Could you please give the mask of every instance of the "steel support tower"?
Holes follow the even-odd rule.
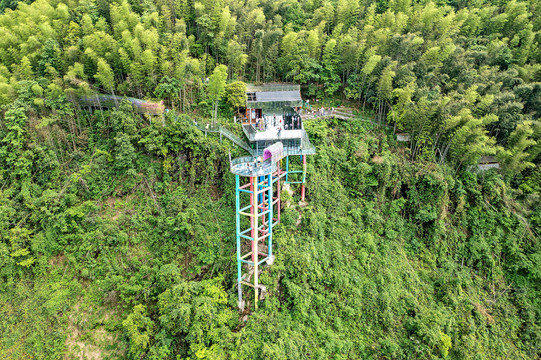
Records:
[[[259,276],[263,265],[270,265],[274,262],[273,247],[273,227],[280,222],[280,180],[287,174],[280,170],[278,161],[274,166],[267,168],[263,175],[253,174],[245,176],[236,172],[236,224],[238,305],[240,309],[244,309],[245,303],[243,296],[243,286],[253,289],[254,295],[254,308],[258,308],[258,301],[266,295],[266,287],[259,283]]]
[[[305,190],[306,176],[307,168],[306,159],[306,155],[300,155],[300,161],[302,164],[302,170],[290,170],[290,160],[289,162],[290,155],[285,158],[286,162],[285,179],[285,183],[290,184],[301,184],[301,201],[305,201]],[[301,174],[300,180],[298,175],[294,174]],[[291,178],[293,174],[293,180]]]
[[[258,301],[264,298],[266,294],[266,287],[258,281],[264,265],[272,265],[274,261],[273,248],[273,228],[280,223],[281,203],[280,189],[282,183],[301,184],[301,197],[303,202],[305,197],[306,165],[306,155],[300,155],[303,170],[291,170],[289,156],[285,156],[284,160],[279,160],[263,169],[255,167],[250,169],[247,161],[250,157],[235,159],[232,163],[232,171],[235,175],[236,201],[236,231],[238,306],[243,311],[247,303],[243,296],[243,288],[249,287],[253,293],[254,308],[258,309]],[[281,169],[281,162],[285,160],[286,170]],[[302,177],[297,180],[290,178],[295,175]]]
[[[251,298],[246,290],[254,293],[253,302],[257,310],[258,301],[266,295],[266,287],[258,282],[262,267],[273,264],[273,229],[280,221],[280,191],[283,184],[296,184],[300,186],[301,198],[301,206],[305,205],[306,156],[316,154],[316,149],[311,144],[306,133],[299,110],[303,107],[299,84],[269,84],[267,85],[248,85],[246,95],[246,113],[239,119],[248,142],[244,148],[252,155],[231,160],[231,172],[236,176],[236,231],[237,253],[237,279],[239,308],[243,309],[249,302],[242,297]],[[285,170],[281,167],[283,163]]]

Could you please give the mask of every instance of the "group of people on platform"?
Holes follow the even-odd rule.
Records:
[[[261,118],[257,118],[255,126],[259,131],[266,131],[272,128],[278,129],[279,134],[283,130],[298,130],[302,129],[302,122],[301,117],[297,114],[286,114],[283,116],[278,116],[275,114],[271,116],[269,115],[265,115]]]
[[[247,168],[250,173],[251,173],[257,170],[258,173],[262,174],[263,172],[263,166],[264,162],[262,157],[260,156],[256,156],[258,157],[254,157],[253,162],[248,162],[247,164]]]

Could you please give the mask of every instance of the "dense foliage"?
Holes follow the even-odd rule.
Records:
[[[0,1],[0,34],[0,357],[9,359],[78,357],[146,359],[205,358],[337,359],[450,358],[456,359],[541,358],[541,206],[540,202],[541,8],[537,1],[450,1],[264,0],[165,1],[39,0],[32,2]],[[315,120],[304,123],[318,154],[308,159],[307,207],[298,205],[298,190],[292,197],[284,192],[283,219],[275,234],[276,262],[261,276],[270,293],[257,312],[239,314],[236,309],[235,272],[234,180],[228,169],[228,151],[241,156],[242,151],[194,128],[192,117],[228,122],[244,101],[245,81],[292,81],[302,84],[305,96],[334,104],[345,102],[373,111],[375,122]],[[127,101],[113,110],[79,108],[77,96],[97,92],[165,100],[171,111],[162,117],[135,114]],[[494,154],[500,160],[501,172],[468,171],[482,156]],[[413,139],[407,147],[394,141],[394,131],[408,132]]]
[[[511,176],[532,167],[541,150],[539,121],[541,102],[541,9],[537,1],[422,1],[296,0],[264,1],[214,0],[190,1],[184,0],[151,2],[39,0],[29,5],[20,2],[15,12],[12,4],[3,5],[6,14],[0,18],[0,104],[7,104],[24,94],[40,110],[50,109],[49,100],[57,100],[61,91],[71,99],[77,94],[99,91],[139,97],[158,96],[182,111],[205,109],[216,117],[222,88],[214,81],[226,77],[256,81],[292,81],[305,85],[306,95],[312,97],[343,96],[376,110],[379,119],[412,136],[410,156],[445,162],[451,160],[455,167],[473,164],[483,155],[499,155],[506,173]]]

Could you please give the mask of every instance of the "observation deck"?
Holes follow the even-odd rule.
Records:
[[[282,142],[284,146],[284,155],[313,155],[317,152],[315,148],[311,143],[301,122],[301,125],[299,129],[286,130],[278,128],[278,126],[268,125],[265,130],[259,130],[255,124],[243,124],[243,130],[252,148],[252,154],[256,156],[261,155],[266,147],[277,142]]]
[[[245,156],[232,160],[230,166],[230,170],[233,174],[245,177],[265,176],[276,172],[277,168],[277,163],[270,160],[261,161],[260,156],[255,157],[253,156]]]

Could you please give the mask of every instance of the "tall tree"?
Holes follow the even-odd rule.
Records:
[[[207,86],[207,90],[209,98],[214,102],[213,122],[216,123],[217,117],[218,104],[225,92],[225,88],[227,76],[227,66],[223,65],[218,65],[214,70],[213,74],[210,76],[208,85]]]
[[[95,76],[94,76],[97,81],[103,86],[103,88],[111,92],[114,96],[114,87],[115,83],[114,78],[114,74],[111,67],[105,60],[100,58],[97,64],[97,72]]]
[[[226,85],[226,98],[228,103],[232,106],[236,108],[238,113],[240,108],[245,106],[247,98],[246,93],[247,88],[246,83],[240,81],[236,81]]]
[[[525,122],[518,124],[515,130],[509,136],[505,149],[498,154],[498,157],[501,163],[503,170],[510,176],[516,175],[526,169],[535,166],[532,162],[528,161],[531,157],[529,153],[529,148],[537,144],[535,140],[531,138],[534,133],[533,122],[529,121],[525,121]]]

